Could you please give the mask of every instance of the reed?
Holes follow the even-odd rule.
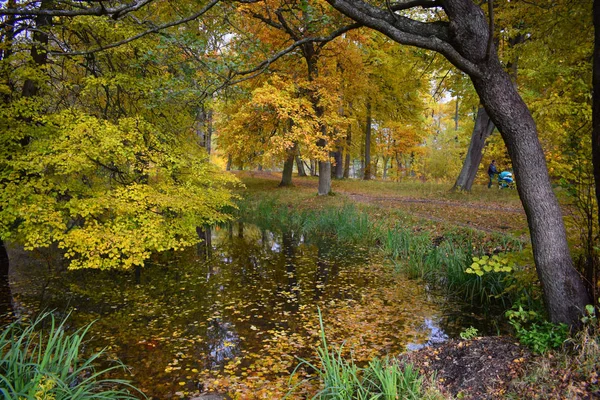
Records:
[[[113,400],[117,399],[130,400],[146,397],[127,381],[105,377],[113,370],[126,368],[120,363],[103,369],[96,369],[95,365],[103,355],[103,350],[85,358],[80,354],[84,338],[91,325],[82,328],[71,334],[66,333],[66,319],[58,324],[52,313],[46,312],[26,326],[18,321],[7,326],[0,335],[0,392],[6,400],[73,400],[100,399]]]

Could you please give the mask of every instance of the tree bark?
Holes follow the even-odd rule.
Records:
[[[294,162],[296,158],[296,150],[297,146],[295,143],[291,148],[287,149],[286,154],[286,158],[284,162],[284,166],[282,174],[282,178],[279,187],[293,186],[292,179]]]
[[[340,147],[338,147],[337,151],[333,152],[333,157],[335,161],[335,166],[333,175],[335,179],[343,179],[344,175],[343,155],[342,151],[344,150]]]
[[[365,133],[365,153],[364,151],[365,161],[364,173],[363,180],[370,180],[372,172],[371,171],[371,160],[370,156],[371,146],[371,130],[372,126],[371,109],[371,103],[367,101],[367,111]]]
[[[518,191],[527,216],[538,275],[542,284],[549,315],[552,321],[578,325],[580,316],[590,300],[584,282],[573,264],[568,245],[561,210],[551,185],[543,151],[537,135],[536,125],[527,107],[519,95],[509,76],[502,67],[498,59],[494,56],[485,67],[485,78],[472,78],[475,87],[490,117],[500,131],[505,142],[513,164]]]
[[[486,140],[491,134],[495,127],[483,107],[479,107],[477,113],[475,124],[463,166],[459,175],[452,189],[453,190],[471,191],[474,180],[482,158],[482,153]]]
[[[306,177],[307,176],[306,171],[304,165],[304,163],[301,158],[299,154],[297,154],[295,158],[296,158],[296,164],[298,172],[298,176],[302,177]]]
[[[381,32],[397,42],[438,51],[457,67],[469,75],[480,98],[489,116],[500,132],[506,144],[513,164],[517,187],[528,221],[537,273],[542,284],[548,313],[552,322],[562,322],[575,326],[580,325],[580,317],[590,300],[583,279],[574,267],[567,241],[561,210],[551,185],[542,148],[537,136],[537,129],[530,112],[500,62],[493,41],[493,15],[489,25],[486,15],[472,0],[443,0],[425,3],[430,7],[442,7],[447,17],[447,22],[425,23],[404,16],[394,15],[385,9],[376,7],[361,0],[326,0],[335,8],[356,21]],[[410,8],[425,2],[394,3],[397,10]]]
[[[350,156],[351,142],[352,138],[351,137],[351,126],[349,125],[348,127],[346,140],[345,161],[343,176],[345,179],[349,178],[350,174],[351,154]]]
[[[318,161],[319,172],[318,191],[318,195],[326,195],[330,194],[331,190],[331,162],[327,161]]]

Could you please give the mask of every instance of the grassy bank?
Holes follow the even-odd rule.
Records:
[[[240,218],[245,222],[254,224],[265,230],[276,231],[290,231],[307,236],[330,235],[340,241],[373,249],[385,255],[396,271],[416,279],[421,279],[453,296],[459,297],[474,305],[486,307],[497,303],[508,309],[513,300],[524,293],[512,293],[508,288],[514,285],[514,273],[492,271],[482,275],[466,272],[473,258],[498,253],[521,251],[524,243],[509,235],[489,233],[448,225],[436,224],[413,217],[399,210],[386,210],[376,205],[356,204],[341,196],[319,199],[303,190],[287,189],[280,191],[262,191],[250,183],[251,192],[240,204]]]

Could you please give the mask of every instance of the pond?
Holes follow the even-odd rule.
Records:
[[[63,316],[69,315],[70,327],[77,328],[94,321],[85,352],[107,348],[109,356],[118,358],[130,367],[131,375],[123,372],[150,397],[158,399],[183,398],[206,390],[235,393],[242,398],[278,398],[286,393],[289,376],[299,362],[298,357],[313,358],[319,342],[318,306],[322,311],[327,336],[333,344],[345,346],[360,363],[376,356],[398,353],[448,338],[442,327],[448,322],[448,304],[425,288],[421,282],[404,279],[391,273],[389,266],[367,249],[336,242],[335,238],[324,236],[307,237],[290,232],[278,234],[240,223],[228,227],[214,228],[206,233],[209,243],[186,251],[158,255],[143,268],[129,272],[107,271],[67,271],[60,259],[48,252],[33,254],[10,248],[11,265],[10,284],[13,312],[17,315],[31,315],[43,310],[54,310]]]

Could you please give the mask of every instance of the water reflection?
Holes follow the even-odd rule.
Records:
[[[373,280],[362,266],[369,262],[368,250],[338,243],[331,237],[305,237],[291,230],[279,234],[240,223],[223,227],[199,228],[198,235],[204,240],[198,247],[182,253],[167,252],[153,257],[145,267],[127,271],[65,271],[60,261],[50,256],[37,257],[17,251],[11,276],[12,295],[22,312],[30,314],[46,309],[54,309],[61,313],[72,311],[71,322],[75,328],[97,320],[91,331],[90,349],[108,347],[109,351],[131,367],[137,382],[143,386],[148,394],[161,399],[169,398],[175,392],[172,387],[182,381],[195,385],[190,370],[220,370],[229,360],[240,359],[243,366],[249,354],[258,354],[275,331],[290,335],[300,331],[305,324],[300,311],[306,307],[326,306],[334,300],[351,299],[358,303]],[[390,317],[387,350],[400,351],[406,343],[406,338],[397,331],[424,324],[419,314],[409,309],[414,306],[418,283],[414,282],[401,290],[409,294],[407,298],[393,298],[399,310],[410,310]],[[415,334],[425,340],[427,332]]]

